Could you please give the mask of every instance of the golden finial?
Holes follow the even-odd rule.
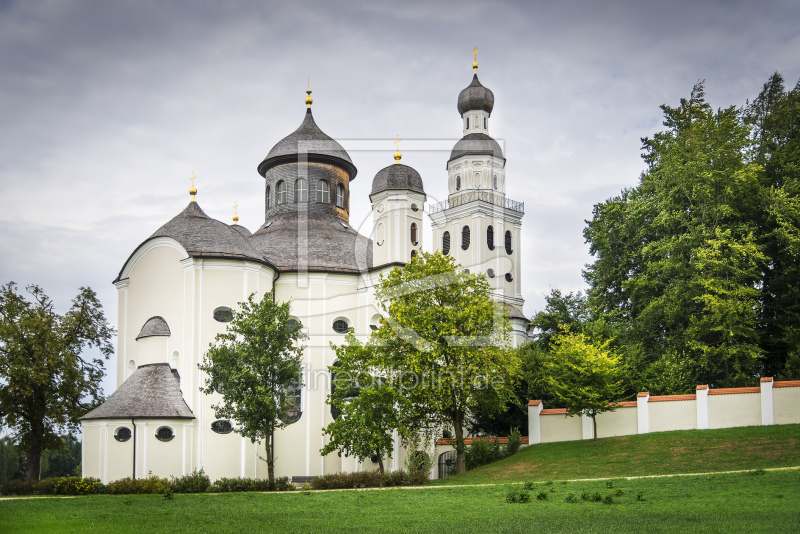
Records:
[[[475,75],[477,72],[478,64],[477,60],[477,56],[479,51],[478,47],[475,47],[472,52],[472,53],[474,60],[472,65]]]
[[[239,203],[235,202],[234,207],[234,215],[233,217],[234,225],[238,224],[238,222],[239,218],[237,212],[238,204]]]
[[[310,76],[308,79],[307,97],[305,98],[305,102],[307,106],[307,108],[310,108],[313,101],[312,97],[310,96],[312,92],[310,89]]]
[[[195,202],[195,196],[197,193],[197,189],[195,188],[194,181],[196,177],[193,171],[190,180],[192,183],[191,187],[189,191],[189,192],[191,196],[191,202]]]
[[[394,142],[396,145],[396,152],[394,153],[394,157],[396,164],[399,164],[402,155],[399,150],[399,143],[401,140],[399,139],[399,135],[395,136],[397,137],[396,141]]]

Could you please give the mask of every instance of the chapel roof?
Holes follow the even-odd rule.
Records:
[[[422,179],[419,173],[411,167],[400,163],[396,163],[388,166],[380,170],[375,176],[372,183],[372,189],[370,194],[373,195],[382,191],[394,189],[415,191],[421,193],[425,193]]]
[[[499,143],[487,134],[481,133],[471,133],[466,135],[455,144],[451,152],[450,158],[448,162],[465,155],[488,155],[503,159],[505,159]]]
[[[135,339],[138,340],[142,338],[158,336],[170,336],[171,334],[169,327],[165,320],[159,316],[154,316],[147,320],[138,334]]]
[[[137,418],[178,419],[195,419],[193,413],[185,402],[180,387],[180,378],[177,370],[173,370],[167,363],[141,365],[102,405],[83,416],[79,420]]]

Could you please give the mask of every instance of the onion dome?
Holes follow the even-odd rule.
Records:
[[[492,91],[481,84],[478,79],[477,74],[474,74],[473,79],[469,86],[462,90],[459,94],[457,106],[459,112],[462,117],[465,112],[472,110],[482,110],[491,114],[494,104],[494,96]]]
[[[314,120],[308,100],[307,101],[308,107],[303,121],[298,129],[280,141],[272,148],[267,156],[258,166],[258,171],[264,178],[269,169],[284,163],[315,162],[332,164],[345,170],[348,174],[350,180],[355,178],[357,171],[348,154],[340,144],[319,129]]]
[[[409,190],[425,194],[422,179],[419,173],[413,168],[398,162],[381,169],[374,177],[372,184],[371,196],[386,190]]]
[[[456,143],[452,150],[450,158],[448,162],[465,155],[488,155],[504,159],[503,153],[499,144],[491,137],[482,133],[473,133],[465,136]]]

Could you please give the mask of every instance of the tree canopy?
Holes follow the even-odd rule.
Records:
[[[221,400],[211,406],[217,418],[227,418],[235,420],[234,431],[256,442],[264,442],[270,484],[274,484],[274,432],[295,420],[299,409],[296,391],[303,386],[301,368],[304,336],[301,323],[290,319],[289,303],[276,303],[270,291],[259,302],[252,293],[245,302],[240,302],[225,332],[217,335],[198,368],[206,374],[204,387],[199,388],[205,394],[220,394]]]
[[[64,443],[60,434],[78,431],[80,417],[103,401],[101,382],[104,375],[104,361],[113,353],[112,338],[116,332],[107,322],[96,294],[90,288],[81,288],[64,316],[55,312],[53,303],[40,287],[35,285],[27,286],[28,299],[18,293],[12,282],[0,287],[0,421],[11,430],[11,436],[18,448],[27,454],[26,480],[31,483],[39,480],[42,452],[61,448]]]

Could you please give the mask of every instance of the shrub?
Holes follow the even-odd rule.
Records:
[[[613,496],[611,493],[608,493],[602,500],[603,504],[612,504],[614,503]]]
[[[381,485],[385,487],[404,486],[410,484],[410,480],[408,474],[404,471],[399,470],[391,472],[384,473],[381,480]]]
[[[164,478],[160,478],[154,475],[151,475],[144,479],[133,479],[128,477],[109,483],[105,491],[110,494],[163,494],[166,489],[171,487],[170,481]]]
[[[465,461],[467,471],[496,461],[504,458],[505,454],[498,440],[474,440],[467,448]]]
[[[509,490],[506,495],[506,503],[526,503],[530,501],[530,493],[526,491],[522,490]]]
[[[380,487],[381,483],[381,477],[379,471],[366,471],[357,473],[334,473],[323,475],[311,481],[311,485],[312,489],[343,489],[373,487]]]
[[[87,495],[96,494],[102,492],[103,486],[98,479],[90,478],[84,478],[76,476],[58,478],[52,486],[52,494],[57,495]]]
[[[576,494],[570,493],[565,498],[565,502],[570,503],[574,503],[578,502],[578,500],[575,495]]]
[[[295,489],[295,486],[291,482],[290,478],[285,476],[286,477],[279,477],[274,480],[274,484],[269,487],[270,491],[291,491]]]
[[[423,451],[418,450],[410,454],[406,457],[405,463],[410,480],[410,484],[417,485],[424,485],[429,479],[429,475],[433,462],[430,455]]]
[[[600,502],[603,500],[603,496],[599,493],[593,493],[589,498],[590,501],[595,502]]]
[[[537,500],[547,500],[548,496],[548,492],[544,491],[540,491],[536,496]]]
[[[616,489],[614,493],[614,496],[620,497],[624,495],[624,491],[621,489]]]
[[[528,490],[532,490],[534,487],[534,483],[530,481],[523,483],[523,489]]]
[[[54,487],[56,483],[59,479],[55,477],[47,478],[41,480],[35,484],[34,492],[40,495],[50,495],[54,494]]]
[[[506,456],[510,456],[517,453],[521,446],[521,434],[519,428],[514,427],[510,430],[507,443],[505,447],[505,452]]]
[[[638,491],[636,495],[636,500],[639,501],[645,501],[644,494],[642,491]]]
[[[608,479],[605,483],[607,489],[612,489],[613,487],[613,481],[609,480]]]
[[[207,490],[211,484],[209,478],[201,468],[199,472],[195,469],[191,474],[182,476],[180,479],[173,478],[171,484],[173,491],[179,493],[201,493],[207,491]]]
[[[269,491],[270,489],[268,480],[255,479],[238,477],[234,478],[223,478],[217,480],[210,486],[209,491],[222,493],[227,492]]]
[[[36,492],[36,484],[30,484],[23,480],[13,479],[5,482],[0,487],[0,492],[4,495],[28,495]]]
[[[173,492],[171,488],[167,488],[163,493],[163,499],[166,500],[173,500],[174,498]]]

